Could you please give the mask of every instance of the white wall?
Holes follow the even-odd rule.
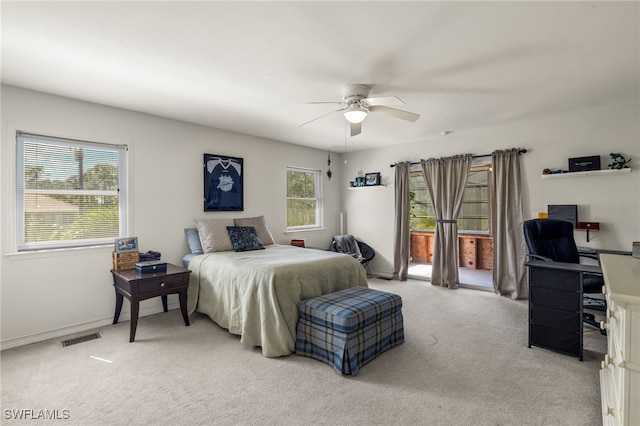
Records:
[[[575,231],[576,244],[590,247],[630,251],[632,241],[640,241],[640,111],[638,104],[630,105],[570,113],[562,116],[516,123],[493,128],[455,132],[447,136],[439,135],[424,141],[347,154],[347,162],[342,171],[343,208],[348,218],[348,232],[365,241],[376,250],[377,255],[372,264],[374,271],[382,275],[389,275],[393,272],[394,170],[389,164],[396,162],[409,161],[467,153],[487,154],[496,149],[524,148],[529,150],[522,158],[524,189],[525,219],[535,217],[538,212],[545,212],[548,204],[577,204],[579,208],[579,221],[601,222],[601,231],[590,235],[591,239],[587,244],[585,232]],[[595,155],[601,155],[602,169],[607,167],[610,152],[619,152],[632,159],[631,174],[541,179],[543,168],[568,169],[568,158]],[[387,187],[383,189],[347,189],[349,183],[360,169],[363,173],[380,171]]]
[[[637,105],[582,112],[549,119],[542,119],[430,138],[420,142],[347,154],[345,165],[339,155],[332,155],[332,180],[324,179],[325,231],[298,235],[285,235],[285,165],[326,169],[326,152],[147,115],[15,88],[2,86],[1,122],[0,273],[1,338],[2,349],[108,324],[112,321],[114,302],[111,274],[111,247],[15,255],[14,233],[15,129],[83,139],[130,144],[131,148],[132,188],[132,234],[138,237],[141,250],[156,250],[162,252],[164,260],[177,264],[187,249],[182,228],[192,226],[194,218],[264,215],[278,243],[287,243],[293,237],[305,237],[309,245],[325,247],[339,230],[339,211],[346,212],[347,230],[372,246],[378,252],[372,266],[377,273],[390,275],[393,269],[394,170],[388,166],[393,162],[466,153],[484,154],[496,149],[520,147],[530,150],[522,157],[525,191],[525,217],[546,209],[547,204],[579,204],[580,221],[600,221],[602,228],[587,245],[583,234],[576,234],[578,244],[601,248],[630,250],[632,241],[640,241],[640,111]],[[203,213],[202,208],[202,156],[205,152],[243,157],[245,162],[245,211],[241,213]],[[626,175],[542,180],[540,176],[543,168],[565,168],[569,157],[601,154],[604,168],[612,150],[633,158],[633,173]],[[365,173],[380,171],[385,188],[346,189],[359,169]],[[160,299],[142,302],[141,315],[162,311]],[[120,320],[129,319],[128,307],[126,303]],[[170,296],[170,307],[177,307],[175,296]]]
[[[331,182],[324,178],[325,231],[301,234],[285,234],[285,167],[289,165],[326,170],[327,152],[132,112],[11,87],[2,86],[1,172],[0,237],[1,335],[2,349],[111,323],[114,309],[114,294],[110,272],[112,247],[15,254],[15,206],[15,129],[96,141],[130,144],[132,236],[138,236],[140,249],[161,251],[163,260],[177,264],[188,250],[182,228],[194,226],[193,218],[246,217],[264,215],[277,243],[287,244],[292,237],[305,238],[309,245],[328,247],[332,236],[338,233],[341,177],[339,167],[334,168]],[[204,153],[229,155],[244,158],[244,212],[203,212],[203,179],[202,162]],[[141,315],[161,312],[161,301],[157,298],[142,302]],[[129,306],[126,302],[120,320],[129,319]],[[177,306],[177,296],[169,296],[171,307]],[[342,163],[336,154],[332,165]]]

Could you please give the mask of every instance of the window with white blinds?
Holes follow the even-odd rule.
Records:
[[[318,229],[322,227],[323,216],[322,201],[322,171],[288,166],[286,167],[287,201],[287,231]]]
[[[110,244],[118,237],[126,236],[126,146],[91,142],[17,132],[17,247],[19,251]]]

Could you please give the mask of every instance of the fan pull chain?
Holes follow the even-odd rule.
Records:
[[[347,164],[348,162],[347,157],[346,159],[347,151],[347,125],[345,122],[344,135],[344,154],[345,158],[344,160],[344,164]]]

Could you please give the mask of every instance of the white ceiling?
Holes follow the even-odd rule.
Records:
[[[640,96],[640,2],[626,2],[268,2],[9,2],[2,0],[2,81],[7,84],[312,147],[342,151],[345,146],[345,120],[339,112],[298,128],[300,124],[340,107],[332,104],[310,105],[310,101],[339,101],[342,86],[357,83],[371,85],[371,96],[399,96],[406,104],[399,108],[422,114],[415,124],[371,112],[364,122],[362,134],[348,138],[348,151],[428,139],[447,131],[462,131],[575,110],[638,103]]]

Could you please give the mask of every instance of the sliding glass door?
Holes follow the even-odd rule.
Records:
[[[484,287],[493,289],[492,277],[493,255],[493,240],[491,230],[491,192],[489,188],[491,168],[488,164],[472,165],[464,194],[462,207],[457,223],[458,227],[460,279],[461,284]],[[419,165],[414,165],[410,171],[410,205],[411,247],[409,275],[416,278],[431,279],[431,263],[433,252],[433,232],[435,228],[435,215],[432,202],[428,192],[425,180]]]

